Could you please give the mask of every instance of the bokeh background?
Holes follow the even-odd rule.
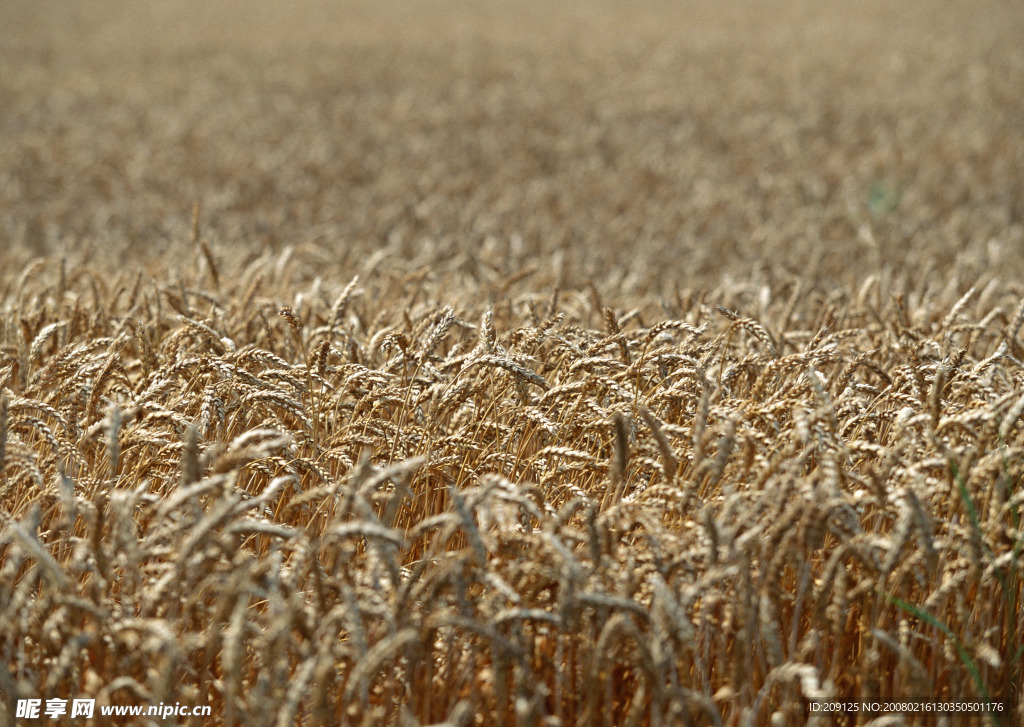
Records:
[[[606,296],[669,296],[676,286],[715,285],[724,277],[770,286],[795,274],[854,289],[865,276],[886,269],[895,279],[1019,273],[1024,231],[1024,7],[1014,2],[698,2],[261,2],[33,2],[6,2],[0,12],[0,238],[8,271],[39,254],[171,274],[189,248],[192,206],[201,203],[203,231],[213,249],[242,260],[294,246],[300,272],[348,278],[371,261],[386,275],[429,269],[429,277],[485,285],[535,264],[571,288],[593,280]]]

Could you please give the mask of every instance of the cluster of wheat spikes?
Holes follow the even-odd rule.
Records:
[[[752,293],[741,287],[682,292],[659,309],[611,310],[594,288],[482,301],[420,302],[426,286],[415,274],[389,284],[369,278],[298,292],[284,284],[290,250],[236,264],[194,235],[199,265],[168,287],[134,274],[112,279],[41,258],[6,287],[0,357],[0,518],[0,693],[9,710],[17,697],[94,695],[101,704],[209,703],[224,724],[752,725],[829,724],[838,717],[810,713],[809,704],[823,700],[999,703],[1004,711],[961,721],[1008,725],[1021,721],[1024,434],[1020,291],[995,283],[964,291],[949,285],[906,292],[885,276],[868,280],[856,296],[789,285]]]

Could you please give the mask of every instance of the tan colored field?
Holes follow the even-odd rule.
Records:
[[[96,698],[95,724],[356,725],[1024,725],[1024,344],[1024,6],[1013,2],[564,2],[13,2],[0,5],[0,653],[0,724],[85,724],[83,718],[21,719],[17,700]],[[208,718],[101,716],[102,706],[211,706]]]

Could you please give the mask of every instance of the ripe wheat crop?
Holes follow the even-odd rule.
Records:
[[[1010,725],[1024,723],[1024,339],[1024,190],[1023,13],[1011,3],[896,10],[881,2],[854,2],[841,20],[828,8],[742,3],[728,9],[616,4],[361,5],[241,6],[228,2],[139,7],[122,16],[98,5],[14,4],[0,34],[0,202],[8,219],[0,232],[0,724],[15,724],[18,699],[91,697],[101,705],[208,704],[223,725]],[[821,711],[837,704],[975,704],[975,711]]]

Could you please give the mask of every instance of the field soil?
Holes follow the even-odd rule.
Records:
[[[70,699],[95,699],[94,724],[353,725],[1024,725],[1024,93],[1024,5],[1013,2],[517,2],[276,1],[74,2],[11,0],[0,9],[0,724],[31,724],[26,700],[68,700],[70,725]],[[108,710],[179,705],[163,719]]]

